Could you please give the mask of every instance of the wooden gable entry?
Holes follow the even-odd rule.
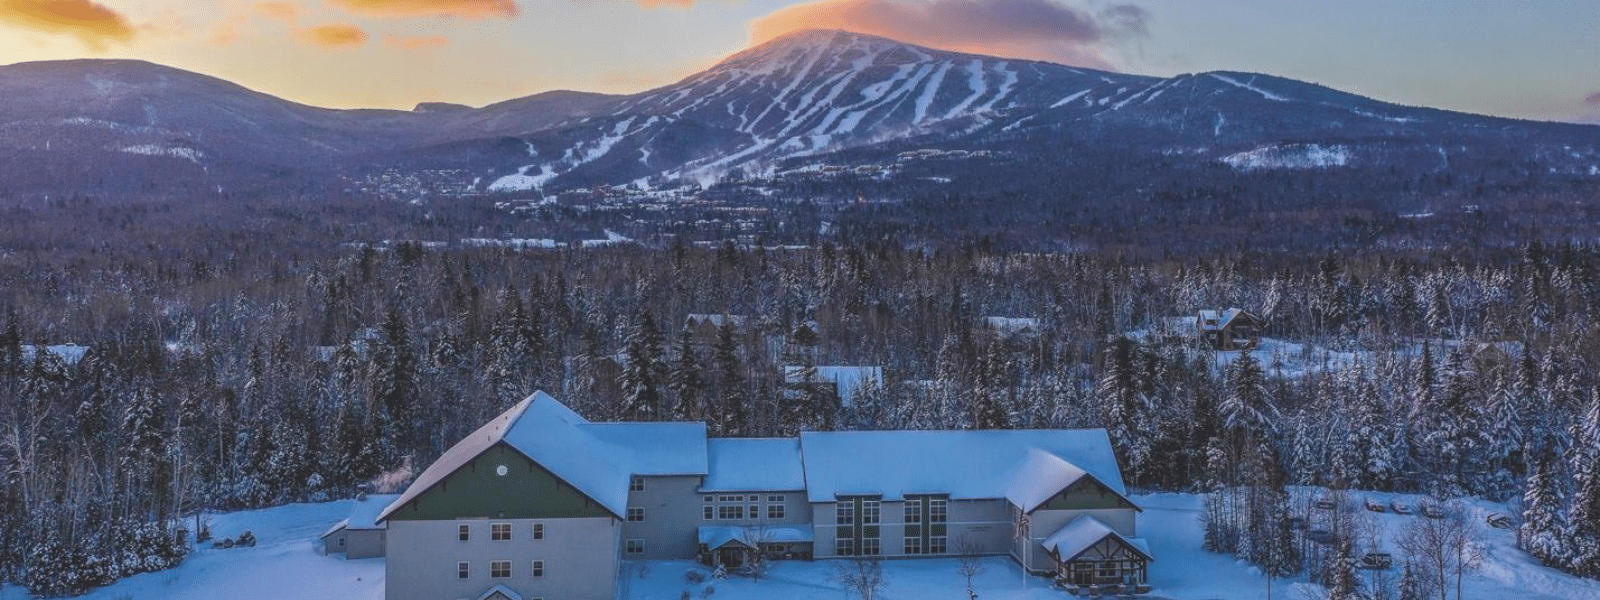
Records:
[[[1148,560],[1145,556],[1113,535],[1108,535],[1070,559],[1057,556],[1059,576],[1074,585],[1142,584],[1146,582]]]

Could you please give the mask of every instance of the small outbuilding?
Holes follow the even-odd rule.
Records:
[[[320,537],[324,554],[341,554],[347,559],[356,559],[385,557],[386,525],[375,522],[380,512],[396,499],[398,495],[366,495],[354,502],[349,516],[332,527]]]

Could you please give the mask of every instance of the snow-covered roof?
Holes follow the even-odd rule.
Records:
[[[720,438],[708,440],[709,467],[708,475],[700,490],[706,491],[796,491],[805,489],[805,479],[799,438]]]
[[[1039,328],[1039,320],[1035,318],[1007,317],[998,316],[984,316],[985,324],[990,328],[1003,333],[1015,333],[1030,329],[1037,331]]]
[[[1126,495],[1122,478],[1105,429],[1073,429],[1067,430],[899,431],[843,432],[805,432],[801,434],[805,478],[810,502],[827,502],[843,495],[882,495],[884,500],[898,500],[909,494],[947,494],[954,499],[992,499],[1008,497],[1016,473],[1027,463],[1031,451],[1036,449],[1054,455],[1087,472],[1118,494]]]
[[[422,473],[397,500],[384,509],[377,520],[382,521],[399,508],[422,494],[472,459],[503,441],[616,515],[624,514],[631,474],[706,474],[705,425],[698,423],[642,423],[592,424],[546,393],[536,392],[457,443]]]
[[[22,359],[31,361],[40,348],[60,359],[64,363],[68,365],[74,365],[81,361],[90,348],[86,346],[80,346],[76,344],[69,343],[65,344],[43,346],[27,345],[21,345]]]
[[[589,423],[580,427],[597,439],[630,451],[629,471],[631,475],[704,475],[708,473],[707,438],[705,424],[698,422],[653,422],[649,423]]]
[[[1071,520],[1040,543],[1044,548],[1053,552],[1062,560],[1070,560],[1106,538],[1112,536],[1142,554],[1146,560],[1154,560],[1143,540],[1136,540],[1125,537],[1104,523],[1090,515],[1083,515]]]
[[[324,539],[342,530],[346,530],[349,520],[350,519],[344,519],[333,525],[320,536],[319,539]]]
[[[1017,467],[1005,491],[1005,497],[1025,512],[1030,512],[1067,487],[1088,475],[1086,471],[1057,456],[1032,447],[1022,464]]]
[[[719,328],[723,326],[725,320],[730,323],[733,327],[743,327],[746,322],[746,317],[741,315],[706,314],[693,313],[686,316],[686,325],[697,325],[700,323],[707,323]]]
[[[1222,329],[1230,322],[1246,311],[1236,308],[1231,308],[1220,311],[1210,310],[1200,310],[1198,323],[1201,329],[1205,331],[1217,331]]]
[[[709,549],[717,549],[734,542],[747,547],[755,547],[757,542],[766,543],[809,542],[814,540],[811,528],[782,526],[757,526],[753,527],[731,526],[703,526],[698,528],[698,541]]]
[[[809,378],[803,376],[804,366],[788,365],[785,369],[785,382],[792,384],[833,384],[844,408],[854,406],[855,395],[865,384],[869,378],[881,385],[884,381],[882,367],[878,366],[817,366]]]
[[[368,495],[365,500],[360,500],[353,503],[350,515],[346,522],[346,528],[352,530],[386,529],[386,525],[377,523],[377,519],[380,513],[400,495],[397,494]]]
[[[496,584],[478,596],[475,600],[488,600],[498,594],[511,600],[523,600],[523,596],[502,584]]]

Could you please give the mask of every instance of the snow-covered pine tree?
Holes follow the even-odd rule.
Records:
[[[1141,472],[1150,454],[1149,438],[1145,433],[1148,418],[1146,400],[1140,392],[1136,363],[1138,349],[1133,341],[1124,336],[1119,336],[1113,340],[1105,362],[1104,374],[1100,379],[1097,396],[1101,418],[1121,463],[1132,473]]]
[[[641,310],[624,343],[624,360],[619,381],[622,394],[618,411],[621,420],[644,421],[660,420],[664,415],[662,393],[665,382],[662,376],[665,371],[662,360],[662,336],[654,318],[648,311]]]
[[[1556,482],[1558,462],[1554,449],[1544,444],[1537,457],[1532,471],[1529,475],[1523,498],[1524,508],[1524,521],[1518,536],[1522,548],[1547,565],[1570,569],[1573,559],[1565,533],[1566,529],[1562,513],[1562,501]]]
[[[686,329],[679,332],[676,347],[676,357],[668,377],[670,389],[674,398],[672,418],[676,420],[701,421],[705,419],[705,387],[702,374],[704,370],[692,340],[691,332]]]

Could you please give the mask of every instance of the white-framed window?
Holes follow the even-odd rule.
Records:
[[[491,523],[491,541],[510,541],[512,536],[512,525],[509,523]]]
[[[722,505],[718,507],[718,519],[727,520],[736,520],[744,518],[744,505]]]
[[[457,573],[458,579],[466,579],[470,578],[470,562],[457,562]]]
[[[626,509],[626,520],[630,522],[643,522],[645,519],[645,509],[641,507],[630,507]]]
[[[641,492],[645,490],[645,481],[643,477],[635,475],[630,477],[629,492]]]
[[[703,520],[713,520],[715,517],[715,507],[711,505],[707,505],[703,507]]]
[[[703,497],[705,503],[710,503],[714,502],[715,498],[715,496],[711,495],[706,495]]]
[[[769,504],[767,508],[767,518],[771,520],[780,520],[786,518],[786,508],[784,504],[778,503],[773,504]]]
[[[848,538],[836,539],[835,548],[835,554],[841,556],[849,556],[854,555],[854,547],[853,540]]]
[[[466,524],[460,524],[458,527],[458,541],[470,541],[470,525]]]
[[[906,554],[922,554],[922,541],[920,536],[906,536],[904,539],[904,550]]]
[[[533,560],[531,567],[531,576],[537,578],[544,577],[545,562],[541,560]]]
[[[928,553],[933,554],[943,554],[947,552],[947,536],[930,536],[929,543]]]
[[[772,503],[782,503],[786,502],[786,495],[768,495],[767,498],[767,502]]]
[[[490,562],[490,572],[491,578],[510,578],[512,573],[511,561],[507,560],[495,560]]]
[[[855,523],[855,507],[853,502],[847,500],[836,503],[836,525],[851,525]]]
[[[880,540],[874,537],[866,537],[862,539],[862,550],[861,554],[869,556],[877,555],[881,553]]]
[[[625,541],[625,554],[636,555],[645,554],[645,540],[641,539],[629,539]]]
[[[922,503],[920,499],[910,498],[904,502],[904,518],[903,522],[906,524],[920,524],[922,519]]]
[[[750,519],[760,519],[761,516],[760,507],[761,506],[753,504],[749,506],[749,510],[748,514]]]
[[[876,500],[861,500],[861,523],[865,525],[873,525],[880,523],[880,501]]]
[[[932,523],[943,523],[947,522],[948,505],[948,499],[936,498],[929,501],[929,521]]]

